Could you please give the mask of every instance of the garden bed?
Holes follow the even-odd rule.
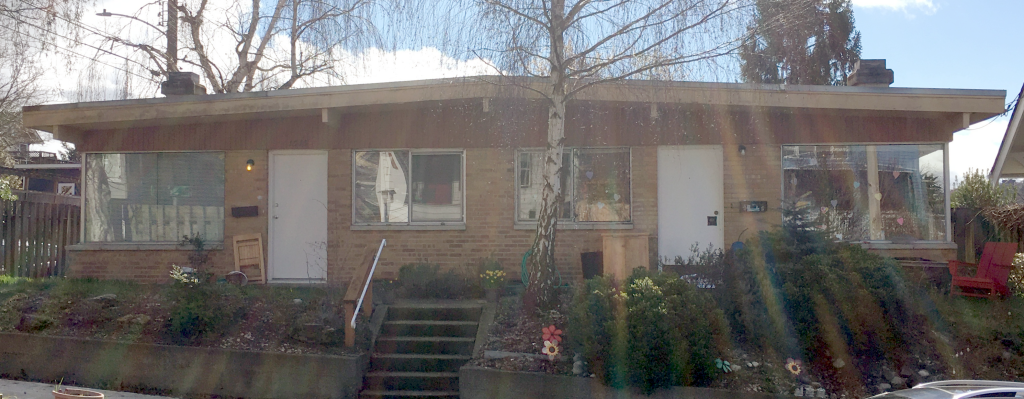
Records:
[[[0,332],[15,332],[55,336],[110,340],[122,342],[173,345],[297,354],[355,354],[368,344],[368,330],[361,330],[356,348],[345,348],[341,301],[344,291],[334,287],[313,287],[239,286],[213,283],[190,287],[183,284],[145,284],[121,281],[103,281],[54,278],[48,279],[17,279],[0,277]]]
[[[864,397],[929,381],[952,379],[1020,380],[1024,374],[1024,301],[1018,295],[1000,301],[948,296],[948,288],[907,274],[894,260],[873,255],[858,246],[831,242],[804,230],[763,233],[735,253],[701,256],[705,273],[695,278],[640,270],[623,282],[597,278],[563,291],[555,309],[535,314],[523,314],[520,297],[503,297],[486,343],[469,366],[492,370],[584,377],[617,389],[636,389],[646,393],[661,392],[672,386],[696,386],[746,392],[837,398]],[[553,325],[560,330],[558,354],[552,359],[540,355],[550,339],[542,329]]]

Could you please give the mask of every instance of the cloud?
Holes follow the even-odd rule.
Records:
[[[865,8],[882,8],[892,10],[901,10],[905,11],[909,9],[922,9],[928,12],[933,12],[937,9],[932,0],[853,0],[852,2],[854,6]]]
[[[438,49],[428,47],[416,50],[401,50],[394,52],[387,52],[372,48],[350,56],[354,61],[342,67],[341,71],[349,84],[358,84],[443,78],[491,74],[495,74],[496,70],[483,60],[476,58],[465,60],[459,60],[444,54]]]
[[[996,120],[991,122],[987,121],[972,125],[970,129],[963,130],[954,134],[954,138],[950,146],[950,176],[951,182],[956,178],[961,177],[970,168],[979,169],[986,172],[990,170],[994,162],[1000,145],[1008,125],[1008,120]]]

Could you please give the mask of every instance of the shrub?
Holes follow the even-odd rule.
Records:
[[[440,299],[460,299],[480,296],[480,287],[478,279],[470,277],[458,272],[451,270],[440,272],[440,265],[427,263],[413,263],[402,266],[399,271],[399,282],[402,288],[403,296],[413,298]]]
[[[996,207],[1010,204],[1015,201],[1016,193],[1013,187],[1008,185],[993,185],[982,170],[971,168],[963,176],[963,180],[956,179],[950,197],[951,206],[955,208],[977,208]]]
[[[619,388],[627,386],[635,387],[646,393],[672,385],[709,385],[715,376],[714,359],[721,353],[720,344],[714,338],[726,336],[722,314],[717,310],[708,294],[701,292],[691,284],[672,276],[637,269],[620,287],[616,281],[603,277],[589,280],[578,290],[572,303],[567,331],[567,343],[574,351],[583,355],[592,372],[597,373],[607,385]]]
[[[937,357],[935,342],[928,342],[932,335],[925,326],[927,321],[913,293],[914,289],[905,284],[903,272],[895,260],[874,255],[859,246],[831,241],[828,233],[812,228],[797,210],[788,210],[783,228],[770,232],[761,232],[757,238],[748,241],[744,249],[729,254],[724,265],[724,294],[717,297],[739,342],[788,357],[802,358],[835,389],[837,384],[856,393],[863,388],[859,377],[884,364],[901,364],[913,355]],[[837,360],[855,366],[844,369],[831,366]],[[854,367],[860,368],[860,374],[853,371]]]
[[[1024,297],[1024,254],[1018,252],[1014,257],[1008,280],[1008,286],[1012,294],[1020,297]]]
[[[176,284],[170,288],[170,296],[175,301],[171,310],[166,332],[170,340],[177,343],[192,344],[197,343],[205,337],[219,335],[232,320],[234,315],[223,299],[224,291],[232,286],[204,284],[193,287]]]

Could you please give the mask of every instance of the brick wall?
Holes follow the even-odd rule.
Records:
[[[266,255],[267,227],[268,158],[267,151],[227,151],[225,155],[225,199],[224,248],[211,251],[210,270],[221,276],[234,269],[234,256],[231,237],[237,234],[261,233],[264,240],[264,251]],[[70,258],[68,275],[72,277],[89,277],[107,279],[127,279],[149,282],[168,282],[170,265],[188,266],[187,249],[183,248],[179,250],[153,250],[145,251],[123,250],[69,250]],[[249,206],[259,206],[258,217],[234,218],[230,216],[230,207]],[[247,171],[245,167],[248,159],[254,160],[253,171]],[[246,275],[259,275],[254,269],[245,268]]]
[[[740,155],[737,145],[726,145],[723,149],[725,218],[725,243],[727,247],[736,241],[744,241],[760,230],[767,230],[780,224],[782,216],[780,210],[782,197],[781,186],[781,150],[778,145],[760,144],[745,144],[745,155]],[[740,212],[740,201],[767,201],[768,208],[767,212]]]
[[[358,263],[366,253],[375,252],[382,238],[389,240],[378,265],[378,275],[385,278],[397,277],[399,266],[422,261],[441,264],[443,268],[471,271],[486,257],[491,256],[500,261],[511,277],[519,277],[522,256],[532,244],[535,231],[514,229],[514,149],[466,149],[466,230],[352,230],[351,150],[330,150],[328,154],[328,278],[330,283],[345,283],[351,279]],[[225,244],[223,249],[212,251],[211,270],[219,274],[233,270],[233,252],[230,244],[232,235],[260,232],[267,238],[268,155],[267,151],[227,151],[225,158]],[[76,277],[123,278],[144,281],[166,281],[170,264],[187,264],[187,251],[73,250],[70,275]],[[655,237],[657,233],[657,147],[634,147],[632,151],[632,214],[635,228],[630,232],[645,232]],[[556,259],[563,277],[574,280],[582,277],[580,252],[601,251],[603,230],[563,230],[558,231]],[[233,218],[229,216],[231,206],[260,206],[260,216],[251,218]],[[256,164],[253,171],[245,172],[245,161],[252,158]]]

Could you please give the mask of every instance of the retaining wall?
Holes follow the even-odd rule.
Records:
[[[462,399],[521,399],[544,398],[577,399],[613,399],[630,398],[673,399],[793,399],[793,396],[748,392],[741,392],[695,387],[674,387],[657,391],[651,395],[643,395],[636,392],[622,391],[603,385],[598,379],[555,375],[542,373],[505,371],[472,366],[465,366],[460,369],[460,395]]]
[[[368,361],[366,354],[349,356],[307,355],[240,351],[223,349],[125,343],[110,341],[11,333],[0,333],[0,376],[47,382],[62,381],[66,385],[112,389],[126,389],[172,395],[212,395],[253,399],[302,398],[357,398]]]

